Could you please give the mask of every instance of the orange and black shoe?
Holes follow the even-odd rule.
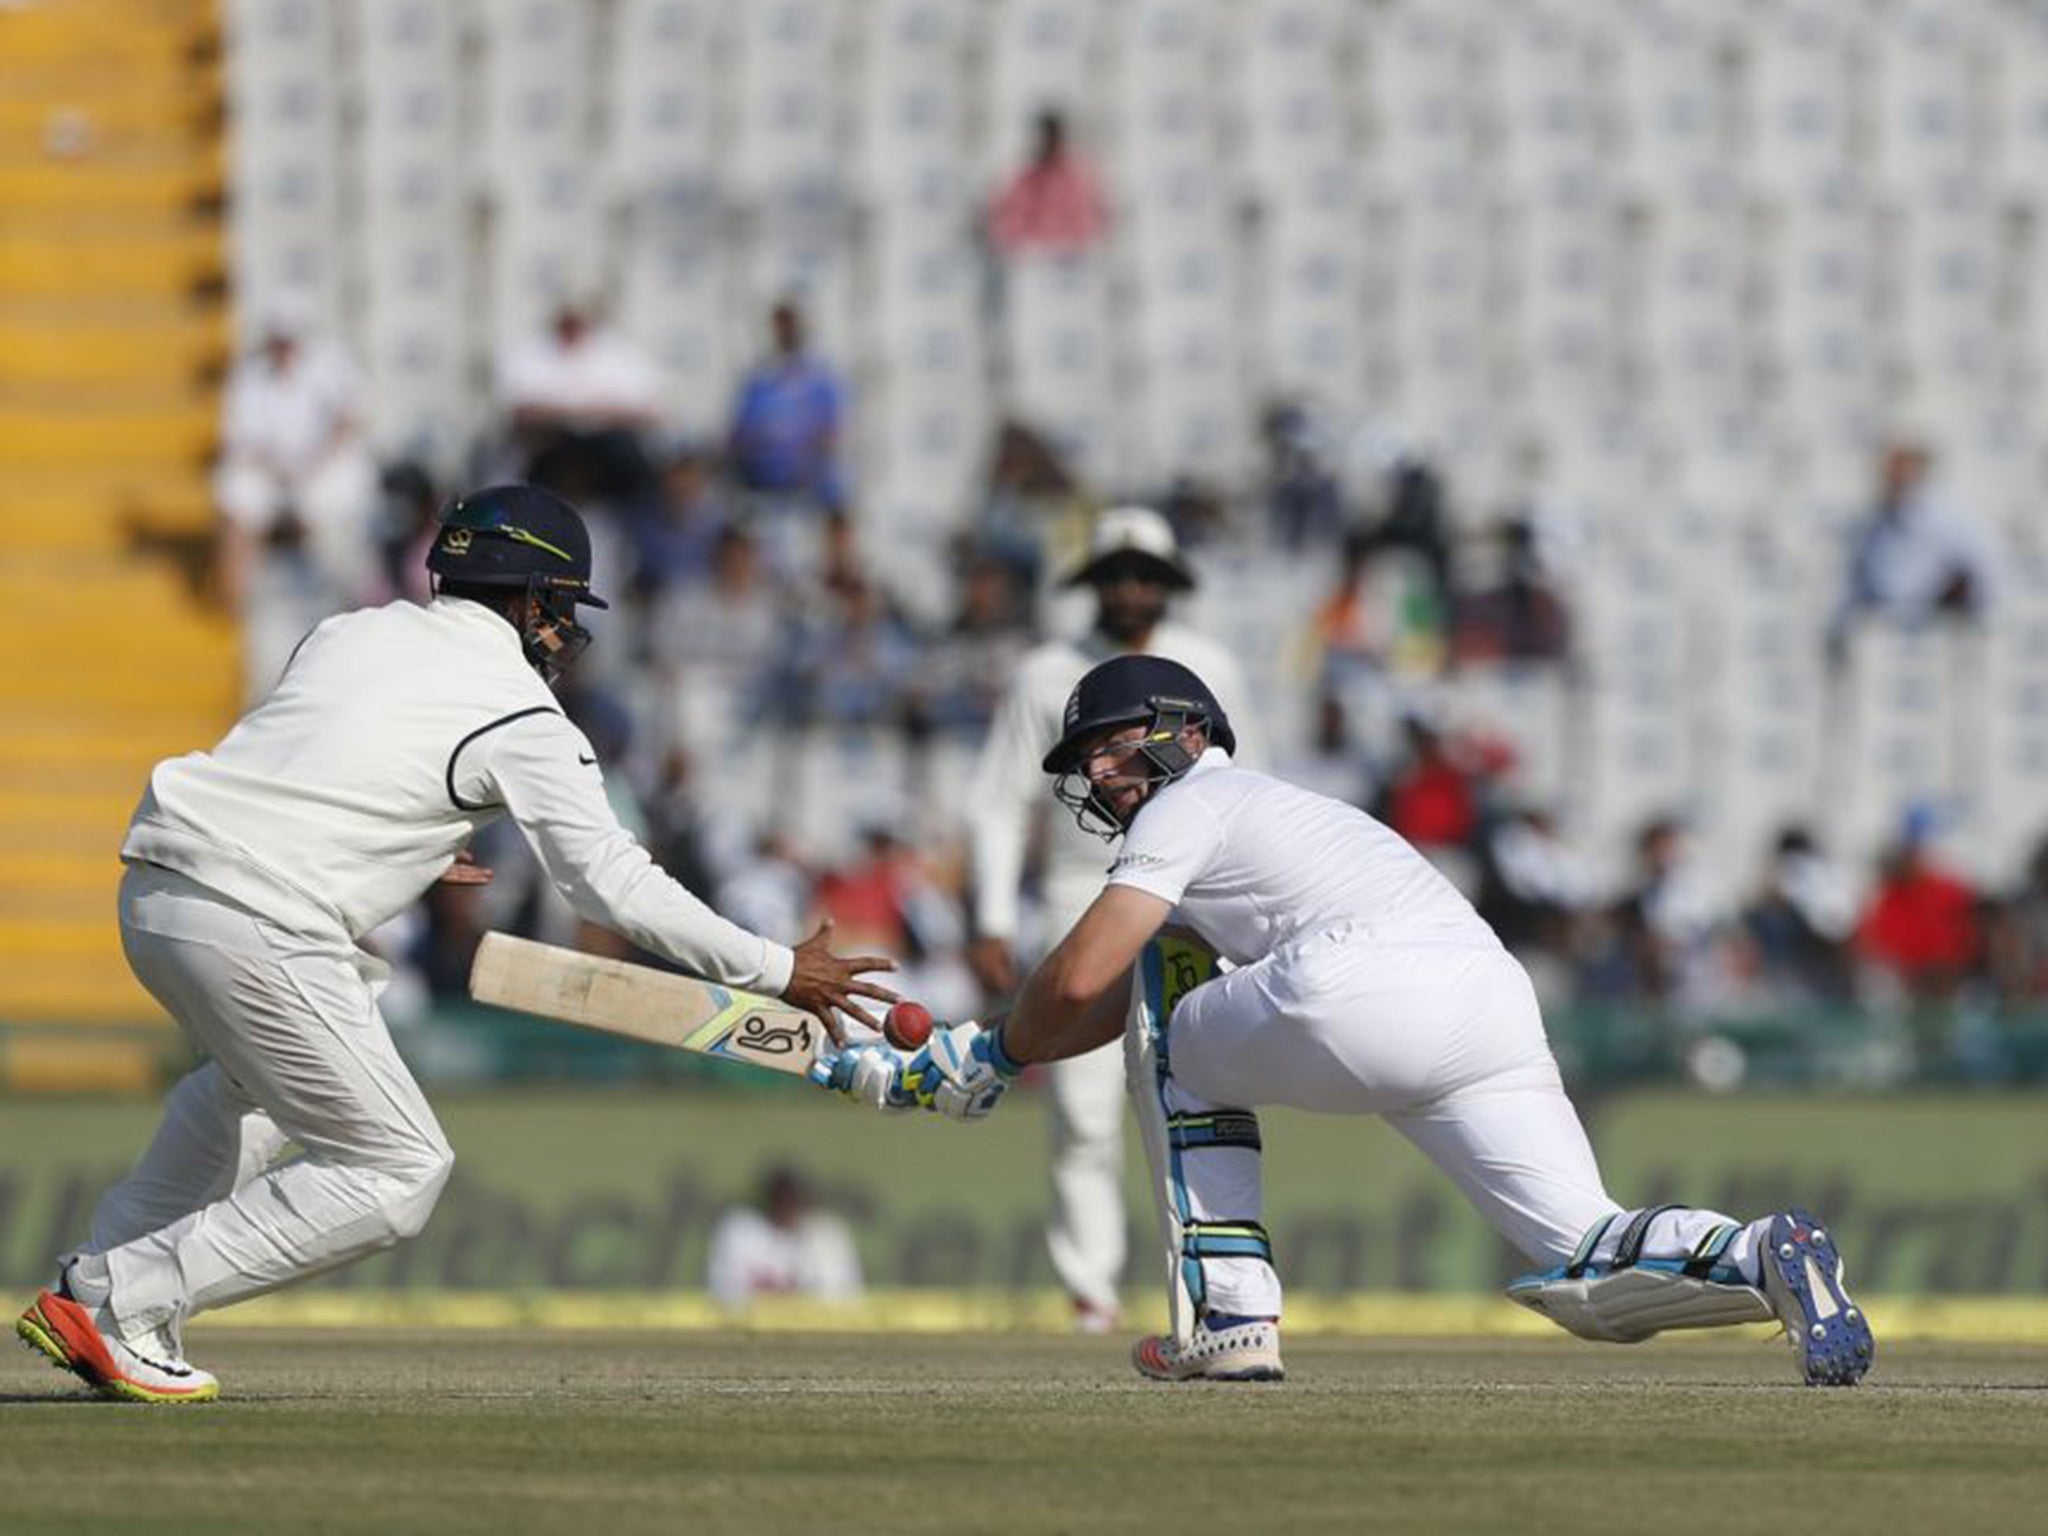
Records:
[[[46,1356],[56,1366],[73,1372],[106,1397],[153,1404],[210,1401],[219,1395],[217,1378],[174,1355],[161,1359],[100,1328],[93,1311],[64,1292],[61,1282],[58,1290],[44,1290],[17,1320],[16,1331],[25,1344]]]

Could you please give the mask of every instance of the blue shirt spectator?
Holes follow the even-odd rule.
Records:
[[[775,345],[769,358],[750,372],[742,384],[732,421],[730,463],[738,483],[750,490],[779,495],[811,497],[827,509],[838,509],[845,499],[837,459],[844,389],[830,368],[806,353],[803,317],[793,304],[777,304],[770,317]]]

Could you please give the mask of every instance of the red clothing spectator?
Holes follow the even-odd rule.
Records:
[[[1005,258],[1028,254],[1072,256],[1086,253],[1100,242],[1107,228],[1107,211],[1093,171],[1067,148],[1063,120],[1054,112],[1040,118],[1038,144],[1032,160],[996,198],[989,215],[989,238],[996,251]]]
[[[1458,767],[1442,760],[1417,764],[1389,787],[1387,801],[1390,825],[1408,840],[1422,846],[1461,846],[1471,838],[1477,821],[1476,801],[1470,781]]]
[[[1411,717],[1405,724],[1410,758],[1386,785],[1380,818],[1411,842],[1425,849],[1461,847],[1470,842],[1477,828],[1479,808],[1474,775],[1454,757],[1442,735],[1422,721]]]
[[[1982,946],[1976,895],[1966,884],[1937,867],[1917,845],[1909,845],[1896,854],[1860,922],[1857,937],[1858,949],[1868,958],[1893,971],[1916,993],[1937,993],[1952,989],[1975,962]]]

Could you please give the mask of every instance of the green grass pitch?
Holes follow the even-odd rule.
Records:
[[[1849,1392],[1799,1388],[1783,1346],[1729,1338],[1611,1349],[1558,1340],[1291,1340],[1289,1382],[1267,1387],[1154,1386],[1128,1373],[1121,1342],[1023,1336],[510,1332],[277,1332],[200,1328],[191,1352],[222,1376],[228,1396],[216,1405],[159,1409],[100,1403],[22,1350],[0,1363],[0,1528],[10,1532],[408,1533],[931,1532],[1157,1532],[1170,1526],[1284,1532],[1621,1532],[1697,1523],[1711,1530],[2034,1532],[2048,1495],[2048,1349],[1903,1343],[1885,1350],[1869,1384]]]

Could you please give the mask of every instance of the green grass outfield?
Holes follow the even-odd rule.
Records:
[[[1420,1341],[1299,1338],[1288,1345],[1292,1379],[1281,1387],[1157,1386],[1128,1373],[1121,1342],[1038,1336],[223,1330],[197,1332],[193,1352],[222,1375],[231,1398],[205,1407],[145,1408],[96,1402],[23,1350],[0,1362],[0,1529],[13,1532],[405,1533],[936,1532],[1116,1532],[1208,1527],[1283,1532],[1620,1532],[1688,1523],[1715,1530],[2033,1532],[2048,1501],[2048,1347],[1889,1345],[1868,1385],[1850,1392],[1799,1388],[1784,1348],[1729,1338],[1619,1350],[1555,1338]]]
[[[825,1304],[787,1295],[761,1298],[741,1319],[723,1313],[703,1291],[342,1291],[303,1286],[250,1301],[195,1322],[195,1337],[243,1329],[447,1329],[571,1328],[583,1331],[662,1330],[774,1333],[1066,1333],[1072,1324],[1069,1303],[1059,1291],[877,1290],[850,1304]],[[1290,1294],[1285,1304],[1289,1334],[1461,1339],[1555,1337],[1555,1324],[1496,1295],[1360,1293],[1345,1295]],[[2048,1298],[2019,1296],[1942,1297],[1873,1295],[1858,1291],[1857,1298],[1883,1339],[1950,1344],[2048,1345]],[[1131,1328],[1156,1330],[1166,1325],[1166,1302],[1158,1296],[1136,1299],[1127,1317]],[[1757,1340],[1779,1336],[1776,1323],[1740,1330]],[[1684,1346],[1705,1336],[1679,1333],[1671,1342]]]

